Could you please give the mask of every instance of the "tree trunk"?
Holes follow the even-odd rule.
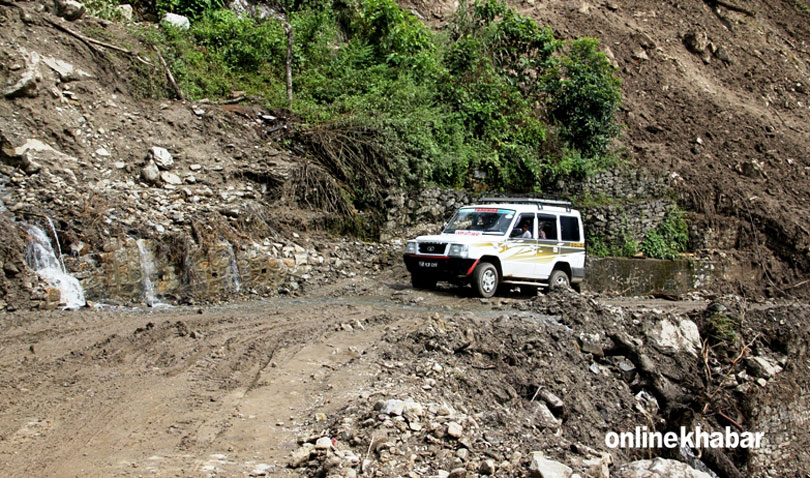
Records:
[[[285,23],[288,39],[287,46],[286,69],[286,86],[287,96],[290,109],[292,106],[293,97],[292,74],[292,58],[293,50],[294,30],[288,19]]]

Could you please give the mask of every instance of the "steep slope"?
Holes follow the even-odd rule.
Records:
[[[683,204],[696,213],[692,218],[693,248],[740,251],[739,262],[752,272],[744,279],[751,286],[765,286],[771,293],[808,291],[805,278],[810,267],[808,208],[810,201],[810,162],[807,152],[810,141],[810,10],[799,0],[744,3],[704,1],[623,2],[539,1],[510,2],[522,13],[552,27],[559,38],[590,36],[600,39],[604,51],[615,60],[623,86],[624,105],[621,118],[627,129],[617,146],[625,150],[630,163],[669,174]],[[453,13],[454,2],[416,2],[405,2],[416,14],[439,25]]]

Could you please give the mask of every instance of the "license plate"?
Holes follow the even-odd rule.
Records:
[[[426,268],[434,268],[438,267],[438,263],[434,262],[420,261],[418,263],[419,267]]]

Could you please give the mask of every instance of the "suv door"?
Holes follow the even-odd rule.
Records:
[[[539,240],[537,242],[535,263],[535,267],[533,277],[542,280],[547,279],[551,273],[556,259],[560,252],[559,229],[558,216],[554,214],[542,213],[537,215]]]
[[[521,213],[518,217],[504,244],[504,249],[500,256],[502,269],[504,277],[515,278],[530,278],[534,276],[536,264],[537,229],[535,215],[534,213]],[[520,237],[523,233],[521,226],[528,223],[528,232],[530,237]]]

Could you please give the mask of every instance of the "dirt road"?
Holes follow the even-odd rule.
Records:
[[[663,324],[677,324],[691,312],[705,310],[709,301],[658,301],[651,299],[605,299],[590,295],[510,296],[483,300],[460,288],[414,291],[401,267],[376,277],[349,278],[301,297],[285,297],[206,308],[106,309],[9,314],[0,317],[0,474],[11,477],[209,476],[355,476],[364,470],[363,459],[371,458],[364,476],[436,476],[438,472],[466,466],[473,476],[491,460],[501,476],[524,476],[531,451],[538,450],[583,472],[592,463],[610,459],[615,466],[649,456],[634,450],[604,450],[604,430],[626,430],[672,411],[672,399],[689,405],[724,380],[721,367],[701,383],[701,361],[693,353],[654,345]],[[806,376],[800,354],[787,344],[785,364],[798,360],[762,388],[740,374],[739,385],[754,393],[752,400],[715,400],[747,427],[759,429],[772,417],[802,415],[803,399],[785,387]],[[773,434],[756,468],[794,461],[807,435],[793,428]],[[606,336],[627,333],[644,343],[643,353],[655,359],[657,369],[634,371],[637,366],[611,351]],[[763,317],[777,317],[773,338],[803,319],[807,308],[751,308],[754,323],[765,324]],[[380,404],[394,399],[415,400],[419,414],[396,416],[377,411]],[[290,457],[325,436],[336,441],[332,452],[308,454],[291,469]],[[656,383],[670,383],[689,393],[658,397],[661,409],[637,392],[656,390]],[[744,406],[772,401],[776,411],[760,417]],[[444,432],[452,420],[462,430],[460,438]],[[757,353],[779,356],[762,346]]]
[[[4,476],[209,476],[238,476],[265,471],[284,477],[286,458],[296,448],[301,426],[370,392],[363,387],[376,372],[372,363],[356,359],[376,344],[386,327],[413,323],[435,310],[477,310],[486,314],[491,307],[471,298],[453,300],[450,294],[433,294],[429,305],[407,304],[390,300],[403,285],[379,285],[389,297],[342,295],[340,291],[302,298],[289,298],[202,309],[180,307],[138,310],[94,310],[6,315],[0,323],[0,359],[4,365],[0,374],[0,465]]]

